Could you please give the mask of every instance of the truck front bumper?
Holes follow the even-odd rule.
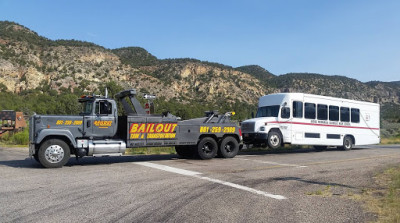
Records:
[[[259,144],[263,144],[267,143],[268,134],[266,133],[243,133],[243,140],[244,144],[253,144],[257,145]]]

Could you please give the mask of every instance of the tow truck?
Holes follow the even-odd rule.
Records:
[[[229,119],[235,112],[228,112],[222,115],[214,111],[206,112],[205,117],[183,120],[167,112],[160,115],[148,114],[136,97],[137,93],[135,89],[121,91],[115,95],[116,100],[107,97],[107,90],[105,96],[83,96],[77,100],[82,104],[82,112],[77,115],[62,116],[58,115],[33,115],[29,122],[29,155],[46,168],[58,168],[64,166],[69,160],[71,155],[75,155],[76,159],[88,156],[100,157],[107,156],[121,156],[125,154],[126,148],[153,147],[174,147],[178,155],[182,157],[197,157],[204,160],[213,158],[217,156],[224,158],[234,158],[242,146],[242,138],[241,131],[237,124]],[[121,103],[124,111],[123,115],[118,116],[118,106],[116,99]],[[146,94],[143,98],[150,98]]]

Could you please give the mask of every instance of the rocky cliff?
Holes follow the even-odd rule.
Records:
[[[130,47],[111,50],[91,43],[74,40],[50,40],[21,25],[11,22],[0,22],[0,89],[16,93],[48,87],[59,92],[82,90],[89,93],[95,91],[103,83],[112,81],[120,85],[124,88],[136,88],[142,92],[148,92],[162,96],[167,100],[173,100],[183,104],[192,103],[212,103],[222,100],[230,104],[240,102],[255,105],[260,96],[268,93],[285,92],[300,92],[309,93],[375,102],[379,102],[383,105],[389,104],[394,105],[400,104],[400,82],[372,82],[364,83],[354,79],[340,76],[328,76],[319,74],[295,73],[276,76],[272,74],[264,68],[254,65],[235,68],[229,66],[192,59],[173,59],[159,60],[144,49],[137,47]]]

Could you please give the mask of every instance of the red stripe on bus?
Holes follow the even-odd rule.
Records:
[[[278,121],[275,121],[271,122],[266,122],[269,123],[286,124],[290,124],[307,125],[318,126],[335,127],[348,128],[365,129],[376,130],[380,130],[380,128],[374,128],[362,127],[350,126],[334,125],[320,124],[310,123],[294,122],[284,122]]]

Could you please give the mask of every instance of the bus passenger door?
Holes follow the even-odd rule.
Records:
[[[290,107],[286,105],[281,107],[280,116],[280,129],[282,133],[284,143],[291,143],[292,139],[291,140],[292,130],[292,126],[290,116]]]

